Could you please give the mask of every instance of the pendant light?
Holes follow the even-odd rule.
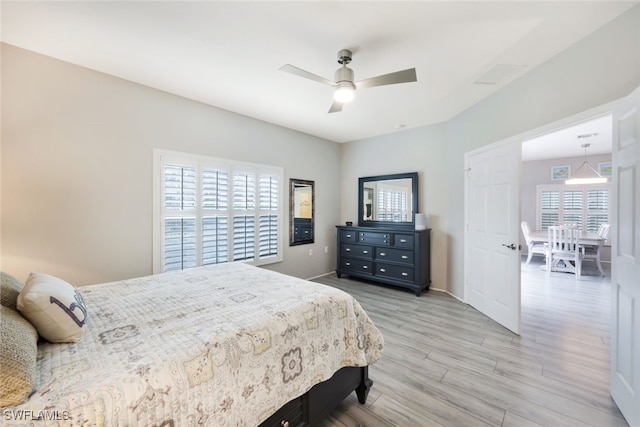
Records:
[[[605,183],[609,180],[606,178],[601,176],[587,161],[587,149],[590,145],[589,143],[585,143],[580,146],[583,147],[585,151],[584,160],[583,164],[575,171],[572,178],[565,181],[565,184],[570,185],[593,184]],[[581,176],[577,173],[582,169],[582,174]],[[591,174],[589,170],[592,172]]]

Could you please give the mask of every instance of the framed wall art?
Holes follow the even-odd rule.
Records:
[[[568,165],[565,165],[561,166],[552,166],[551,169],[551,180],[566,180],[570,178],[570,166]]]
[[[601,163],[598,163],[598,170],[599,174],[603,177],[612,177],[612,163],[610,162],[605,162]]]

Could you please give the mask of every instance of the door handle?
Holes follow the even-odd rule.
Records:
[[[516,249],[516,245],[513,243],[509,245],[505,244],[503,244],[501,245],[510,249],[514,250]]]

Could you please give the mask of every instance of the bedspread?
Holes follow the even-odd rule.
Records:
[[[355,299],[340,290],[240,263],[229,263],[79,288],[87,307],[89,320],[82,340],[72,344],[40,344],[38,352],[38,388],[26,403],[9,409],[44,416],[36,425],[181,426],[197,425],[222,426],[256,426],[289,400],[306,392],[314,385],[328,379],[341,367],[370,365],[382,357],[383,337]],[[5,419],[2,425],[14,425]]]

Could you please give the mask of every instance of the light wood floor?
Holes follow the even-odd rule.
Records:
[[[366,405],[360,405],[353,394],[335,410],[321,427],[346,426],[518,426],[628,426],[609,394],[610,279],[598,277],[595,269],[587,269],[588,276],[577,282],[572,274],[554,272],[549,278],[535,259],[531,265],[522,268],[522,334],[518,336],[505,329],[471,307],[442,292],[430,291],[417,298],[410,292],[350,279],[346,275],[340,280],[333,274],[315,280],[344,290],[355,296],[385,336],[384,358],[370,368],[370,376],[374,383]]]

